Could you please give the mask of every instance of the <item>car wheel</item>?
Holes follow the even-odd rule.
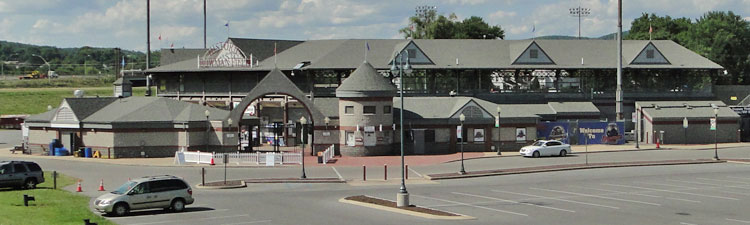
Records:
[[[129,210],[128,206],[124,203],[119,203],[115,204],[112,210],[112,214],[116,216],[124,216],[128,214]]]
[[[24,183],[24,188],[27,189],[35,189],[37,185],[37,183],[36,179],[32,178],[28,178]]]
[[[184,200],[180,199],[176,199],[172,201],[171,205],[171,209],[175,212],[180,212],[184,210],[185,206]]]
[[[561,150],[559,156],[561,157],[565,157],[567,155],[567,151],[565,150]]]
[[[540,152],[539,151],[535,151],[532,153],[532,157],[534,158],[538,158],[540,156]]]

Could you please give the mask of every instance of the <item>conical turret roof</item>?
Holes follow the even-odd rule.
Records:
[[[336,97],[394,97],[397,91],[396,87],[385,77],[378,73],[372,65],[365,61],[346,79],[342,83],[336,90]]]

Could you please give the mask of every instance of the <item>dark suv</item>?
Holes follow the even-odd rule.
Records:
[[[31,189],[36,188],[36,185],[44,182],[44,175],[42,169],[37,163],[24,161],[0,161],[0,187],[11,187]]]

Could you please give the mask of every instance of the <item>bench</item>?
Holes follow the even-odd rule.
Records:
[[[15,145],[17,146],[14,146],[14,148],[10,149],[10,151],[12,154],[16,154],[16,151],[20,151],[23,152],[24,150],[23,146],[19,145]]]

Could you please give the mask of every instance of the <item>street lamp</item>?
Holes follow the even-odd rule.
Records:
[[[304,116],[300,118],[301,130],[301,135],[302,148],[300,153],[302,168],[302,173],[301,177],[302,179],[306,179],[305,167],[304,160],[304,154],[306,138],[305,129],[307,122],[306,118]]]
[[[714,131],[715,149],[715,154],[714,158],[715,160],[719,160],[718,153],[717,134],[718,130],[718,111],[719,111],[718,107],[714,107],[713,109],[714,113],[714,120],[716,124],[715,127]]]
[[[464,167],[464,151],[463,144],[466,137],[465,138],[462,134],[461,137],[460,147],[461,153],[461,167],[459,173],[460,174],[466,174]],[[465,116],[462,112],[459,117],[459,119],[461,123],[461,131],[463,135],[464,128]]]
[[[399,92],[401,105],[400,108],[400,140],[401,162],[401,184],[399,193],[397,195],[397,207],[404,207],[409,206],[409,194],[406,189],[405,183],[404,154],[404,108],[404,86],[403,82],[405,76],[411,74],[412,70],[408,57],[408,52],[404,50],[395,55],[392,63],[391,70],[392,74],[393,73],[399,72]],[[406,60],[402,59],[406,56]]]
[[[36,54],[32,54],[32,56],[34,56],[38,57],[44,61],[44,62],[48,67],[48,71],[47,75],[49,81],[51,78],[50,74],[51,68],[48,62],[41,56]]]
[[[501,151],[500,146],[502,145],[500,131],[501,130],[500,125],[500,120],[501,108],[498,104],[497,109],[496,126],[498,129],[498,141],[500,142],[497,148],[497,155],[501,155]]]
[[[234,121],[230,118],[227,119],[227,121],[230,134],[231,133],[233,132],[232,126],[233,122]],[[238,149],[237,144],[239,143],[233,143],[235,146],[235,150],[237,150]],[[235,133],[234,133],[235,135],[237,134]]]
[[[208,151],[209,142],[209,138],[210,124],[209,118],[210,114],[210,112],[207,108],[204,112],[204,113],[206,117],[206,126],[205,143],[205,151]]]
[[[324,120],[324,122],[326,126],[326,132],[328,128],[327,127],[330,122],[330,118],[329,117],[325,117]]]

